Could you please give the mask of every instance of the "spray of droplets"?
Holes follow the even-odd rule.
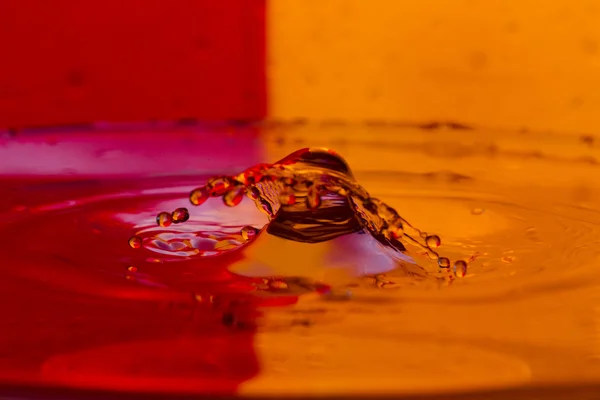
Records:
[[[189,196],[190,203],[194,206],[200,206],[212,197],[221,197],[224,204],[229,207],[234,207],[241,203],[244,197],[249,197],[271,221],[281,206],[292,206],[302,201],[308,210],[316,210],[322,206],[324,198],[330,194],[347,197],[357,216],[367,230],[391,247],[401,251],[405,248],[401,242],[409,243],[423,250],[442,270],[447,272],[449,279],[456,277],[464,277],[467,273],[467,262],[460,260],[455,261],[452,268],[451,260],[438,254],[436,250],[442,244],[439,236],[423,232],[414,227],[393,209],[380,200],[370,196],[368,192],[353,179],[345,162],[339,155],[330,150],[317,148],[298,150],[277,163],[256,165],[235,176],[219,176],[209,179],[204,186],[194,189]],[[171,213],[162,212],[157,215],[157,224],[163,227],[187,221],[189,217],[188,209],[179,208]],[[250,241],[259,231],[255,228],[247,226],[241,230],[240,235],[244,241]],[[134,235],[128,242],[133,249],[142,247],[142,239]]]

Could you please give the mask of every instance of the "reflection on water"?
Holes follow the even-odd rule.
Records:
[[[600,264],[600,187],[597,182],[600,147],[562,136],[445,130],[413,130],[390,127],[314,126],[278,126],[265,128],[257,142],[266,149],[241,165],[226,163],[210,172],[204,164],[182,176],[175,166],[161,175],[114,179],[81,176],[4,178],[6,193],[2,203],[2,311],[8,327],[1,335],[0,374],[3,379],[119,389],[201,391],[208,385],[223,392],[261,393],[402,392],[442,392],[562,383],[594,383],[600,380],[599,268]],[[264,181],[252,202],[241,191],[224,189],[229,181],[207,181],[211,175],[230,176],[260,162],[282,159],[299,148],[314,146],[337,149],[352,169],[352,180],[403,216],[402,232],[421,242],[416,247],[376,217],[362,198],[359,206],[349,202],[338,181],[326,183],[337,190],[311,192],[306,184],[301,188],[278,181]],[[324,229],[323,213],[340,217],[331,229]],[[453,265],[428,256],[427,252],[466,262]],[[264,225],[277,213],[274,205],[282,204],[286,217]],[[185,146],[168,146],[163,157],[172,158]],[[432,235],[410,234],[404,221]],[[331,158],[330,172],[345,167]],[[206,183],[222,197],[212,197],[205,187]],[[233,138],[226,145],[242,154]],[[93,160],[86,159],[86,168],[93,170]],[[179,140],[173,132],[169,143]]]

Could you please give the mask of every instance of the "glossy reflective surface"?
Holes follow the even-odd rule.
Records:
[[[479,131],[423,130],[387,126],[383,127],[316,125],[250,128],[170,129],[149,136],[148,131],[25,135],[5,138],[0,151],[3,172],[2,227],[2,310],[7,328],[1,332],[0,376],[7,383],[36,383],[131,391],[208,392],[255,394],[274,393],[443,393],[531,385],[595,383],[599,380],[598,298],[600,251],[599,147],[593,142],[558,136]],[[426,276],[408,267],[339,276],[326,275],[328,264],[344,258],[344,248],[353,248],[353,263],[373,247],[363,234],[338,247],[330,241],[283,248],[268,242],[260,254],[273,254],[271,280],[259,271],[238,276],[239,254],[230,252],[201,259],[186,251],[213,251],[222,236],[242,242],[249,236],[245,226],[260,228],[266,219],[247,198],[235,207],[228,207],[219,199],[210,199],[200,207],[190,206],[188,193],[214,175],[234,174],[260,162],[275,162],[301,147],[331,147],[344,156],[357,181],[373,195],[385,201],[419,229],[440,235],[442,256],[469,261],[466,275],[447,284],[434,260],[409,248],[410,263],[426,270]],[[191,237],[189,249],[178,248],[165,233],[152,249],[132,249],[127,240],[139,229],[174,229],[177,235],[210,230],[213,236]],[[157,213],[187,207],[190,221],[165,227],[157,226]],[[344,283],[333,290],[313,284],[314,278]]]

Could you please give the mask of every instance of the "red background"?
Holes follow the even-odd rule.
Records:
[[[161,0],[2,0],[0,7],[0,127],[15,127],[81,123],[96,121],[138,121],[186,118],[209,119],[259,119],[265,116],[265,23],[264,18],[265,0],[179,0],[172,2]]]

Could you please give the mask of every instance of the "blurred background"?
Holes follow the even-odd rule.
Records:
[[[0,127],[38,126],[103,121],[142,121],[186,118],[252,120],[260,119],[355,120],[405,121],[409,122],[446,121],[491,128],[579,133],[596,130],[600,117],[595,111],[600,104],[600,4],[594,0],[563,1],[447,0],[404,1],[386,0],[225,0],[218,1],[186,0],[170,3],[158,0],[55,1],[29,0],[4,0],[0,4]]]

